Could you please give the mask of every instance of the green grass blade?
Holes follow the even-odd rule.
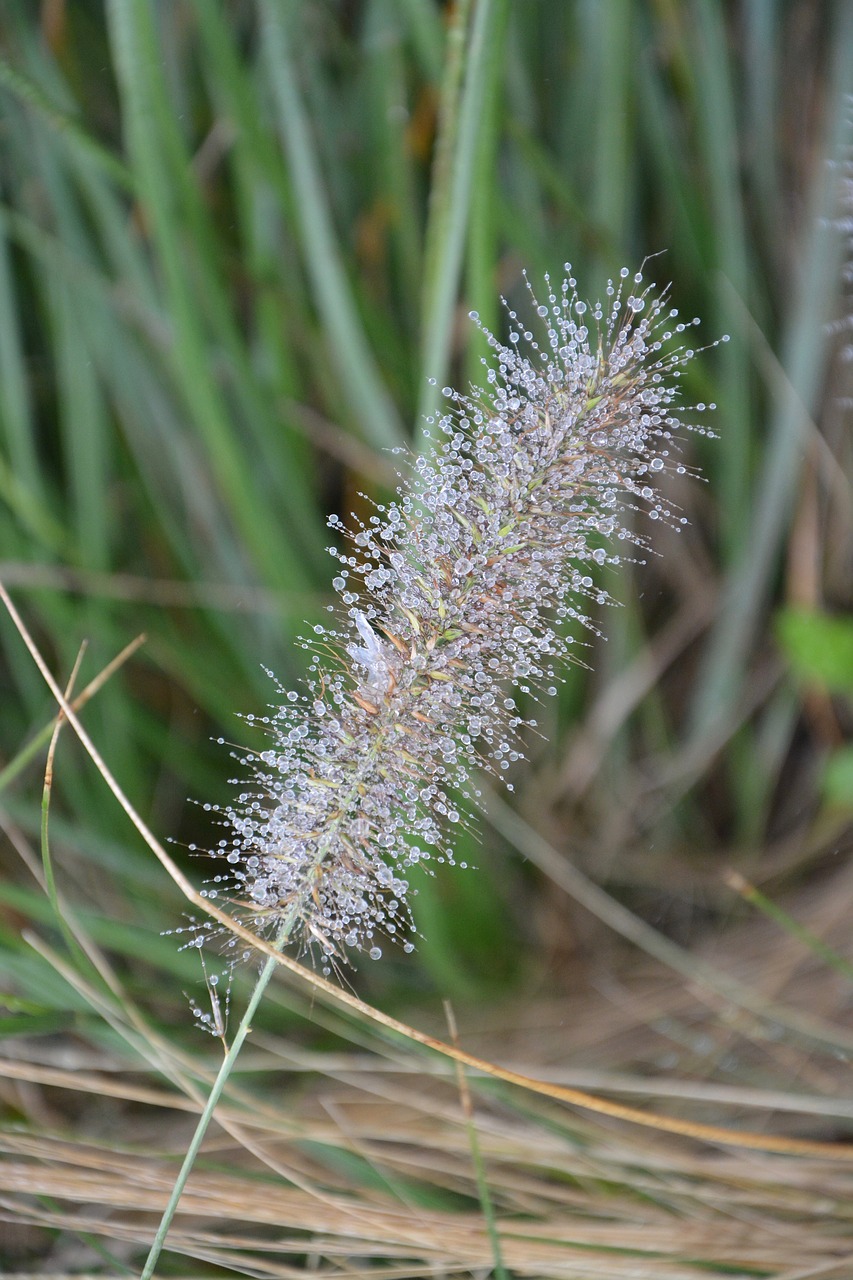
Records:
[[[780,390],[763,464],[752,503],[752,515],[726,581],[719,616],[712,633],[692,708],[692,742],[712,737],[728,717],[739,696],[741,678],[755,630],[768,597],[772,573],[790,517],[803,441],[803,426],[818,391],[826,357],[825,327],[839,281],[840,236],[825,223],[834,216],[836,183],[828,172],[818,171],[808,210],[799,296],[783,341],[782,360],[788,384]],[[853,82],[853,10],[839,11],[835,28],[835,59],[829,100],[833,105],[827,128],[826,155],[839,155],[848,129],[847,95]]]
[[[504,120],[502,85],[505,67],[505,47],[511,15],[509,5],[502,5],[496,12],[483,58],[483,101],[472,160],[470,208],[466,264],[466,293],[468,303],[478,314],[482,323],[492,332],[499,332],[499,263],[501,228],[501,205],[495,198],[491,177],[499,162],[501,138]],[[479,330],[471,326],[466,341],[466,365],[469,382],[475,385],[483,372],[481,362],[488,352],[487,340]],[[422,377],[431,373],[425,366]]]
[[[75,118],[51,102],[41,86],[23,72],[0,57],[0,85],[40,116],[52,132],[61,136],[101,169],[103,173],[124,190],[134,191],[134,178],[132,172],[111,152],[99,144]]]
[[[704,319],[716,333],[731,333],[736,338],[719,353],[717,402],[725,425],[719,445],[720,462],[716,469],[721,489],[722,540],[728,556],[736,555],[742,546],[750,515],[751,398],[748,347],[736,330],[738,315],[733,315],[725,285],[733,283],[749,305],[753,293],[752,266],[747,247],[739,169],[738,134],[733,86],[734,73],[721,9],[710,0],[702,0],[696,7],[698,52],[690,61],[694,70],[698,131],[709,181],[708,198],[713,226],[712,253],[706,269],[723,277],[715,293],[715,311]]]
[[[0,426],[4,441],[4,448],[19,485],[35,499],[43,500],[43,480],[36,453],[31,397],[19,322],[19,304],[11,269],[8,239],[5,228],[0,222]]]
[[[151,234],[160,259],[174,330],[172,369],[189,413],[206,437],[217,479],[256,562],[269,581],[282,584],[282,549],[270,539],[268,530],[275,527],[275,518],[253,480],[250,467],[234,433],[213,373],[194,281],[192,257],[197,247],[203,254],[205,246],[188,235],[183,186],[176,174],[186,174],[188,161],[168,109],[166,89],[159,66],[159,55],[151,7],[147,0],[122,1],[109,5],[110,28],[125,111],[125,126],[147,213],[151,221]],[[301,577],[296,559],[289,565],[291,583]]]
[[[839,974],[848,982],[853,982],[853,965],[833,947],[829,946],[810,929],[802,925],[788,912],[737,873],[729,872],[726,878],[731,888],[759,911],[777,924],[784,933],[798,941],[809,952],[829,968]]]
[[[350,404],[364,438],[378,447],[399,445],[404,435],[393,405],[383,385],[357,313],[341,255],[308,122],[296,81],[292,44],[293,17],[283,6],[264,0],[261,7],[264,56],[277,111],[278,126],[289,164],[307,271],[312,283],[318,309],[327,334],[331,356],[338,370],[343,398]]]
[[[439,388],[448,375],[453,333],[453,321],[471,205],[471,195],[483,114],[486,109],[488,87],[497,92],[496,60],[500,57],[500,40],[507,30],[507,0],[477,0],[467,34],[466,4],[459,5],[458,29],[449,43],[448,68],[441,128],[442,134],[437,143],[424,273],[421,351],[422,386],[418,408],[418,423],[434,414],[440,400]],[[456,91],[461,79],[461,92]]]

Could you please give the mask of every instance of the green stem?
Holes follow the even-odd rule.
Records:
[[[196,1128],[165,1210],[145,1264],[140,1280],[150,1280],[155,1268],[187,1181],[216,1108],[243,1044],[251,1029],[251,1024],[267,986],[277,966],[276,960],[269,956],[261,972],[233,1042],[224,1059]],[[283,925],[274,943],[276,949],[281,949],[286,941],[291,927],[289,922]]]
[[[185,1186],[217,1104],[233,1068],[243,1043],[251,1028],[251,1023],[277,964],[275,957],[269,957],[261,972],[234,1040],[223,1062],[197,1126],[139,1280],[150,1280]],[[331,822],[320,845],[313,871],[321,865],[331,846],[343,820],[350,816],[350,806],[358,794],[361,781],[368,774],[380,752],[384,740],[381,727],[371,749],[366,752],[349,792],[342,804],[337,818]],[[290,903],[273,944],[276,950],[282,950],[301,916],[301,896]],[[310,874],[306,878],[306,895],[310,890],[312,880]]]
[[[504,12],[507,0],[478,0],[468,33],[468,16],[471,0],[460,6],[455,31],[457,43],[449,48],[445,90],[445,116],[441,127],[430,206],[424,272],[421,355],[422,378],[432,377],[433,382],[424,381],[418,407],[419,430],[423,431],[423,419],[432,416],[440,402],[439,389],[446,376],[452,341],[454,309],[464,253],[476,156],[488,91],[496,91],[497,80],[491,69],[505,31]],[[460,90],[460,81],[464,72],[464,84]]]

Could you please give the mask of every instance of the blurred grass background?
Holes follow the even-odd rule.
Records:
[[[851,729],[849,687],[808,666],[825,613],[845,614],[853,602],[848,371],[827,328],[843,306],[838,174],[826,161],[846,154],[853,73],[853,10],[848,3],[591,0],[309,0],[5,0],[0,22],[0,573],[62,680],[87,639],[79,688],[140,631],[147,643],[87,707],[84,720],[128,794],[157,832],[203,848],[217,838],[199,804],[229,796],[227,742],[251,740],[235,712],[262,714],[275,692],[263,668],[294,682],[303,657],[292,641],[328,602],[327,514],[350,512],[394,483],[389,447],[414,441],[442,383],[479,381],[484,342],[467,319],[469,309],[500,331],[500,295],[522,300],[522,267],[536,280],[571,261],[582,293],[594,295],[623,264],[646,267],[686,317],[702,317],[702,341],[732,337],[692,365],[685,397],[716,405],[717,440],[685,442],[706,480],[672,486],[691,523],[681,537],[660,529],[656,557],[606,584],[624,605],[600,620],[607,642],[591,641],[588,670],[575,668],[516,779],[516,816],[496,801],[463,858],[479,868],[425,880],[417,906],[425,939],[413,957],[387,955],[351,978],[365,999],[430,1015],[444,996],[485,1009],[598,984],[616,961],[595,884],[669,941],[693,949],[722,934],[744,908],[721,875],[730,866],[794,904],[846,864],[853,799],[837,766],[829,801],[823,781]],[[58,881],[91,938],[111,954],[128,994],[190,1045],[184,987],[199,990],[199,962],[160,934],[181,924],[182,903],[68,734],[60,742],[50,817]],[[39,840],[40,763],[3,777],[4,877],[0,886],[0,969],[7,995],[6,1033],[67,1031],[118,1050],[80,990],[20,938],[23,925],[54,941],[50,904],[20,861]],[[5,615],[0,618],[0,764],[11,760],[52,714],[50,697]]]

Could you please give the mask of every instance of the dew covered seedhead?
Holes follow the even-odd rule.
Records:
[[[337,562],[335,619],[304,642],[314,655],[303,693],[281,691],[281,704],[267,721],[268,749],[242,761],[250,780],[221,814],[227,833],[212,854],[223,866],[208,892],[231,898],[241,919],[260,933],[338,961],[352,948],[377,957],[388,938],[412,949],[409,874],[418,863],[453,862],[453,833],[464,819],[455,796],[476,798],[479,773],[502,779],[522,753],[521,733],[536,722],[522,718],[512,694],[554,694],[563,666],[572,659],[572,630],[591,626],[589,605],[610,600],[595,574],[646,545],[635,512],[679,526],[684,521],[656,487],[664,473],[686,469],[678,460],[678,440],[685,429],[706,431],[695,419],[707,406],[680,410],[680,379],[694,352],[685,339],[690,327],[637,274],[609,283],[603,303],[582,303],[569,269],[559,290],[546,278],[543,302],[530,293],[530,320],[508,311],[511,329],[506,343],[484,330],[492,351],[482,388],[464,396],[445,388],[448,409],[433,426],[434,452],[412,460],[411,477],[364,522],[330,520],[343,545],[330,549]]]

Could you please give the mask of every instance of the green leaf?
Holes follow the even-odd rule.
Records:
[[[825,800],[834,808],[853,812],[853,746],[848,746],[837,751],[827,763],[823,781],[823,792]]]
[[[777,633],[780,643],[793,670],[801,679],[820,682],[833,692],[853,695],[853,617],[832,617],[821,612],[805,610],[786,610],[777,617]]]

